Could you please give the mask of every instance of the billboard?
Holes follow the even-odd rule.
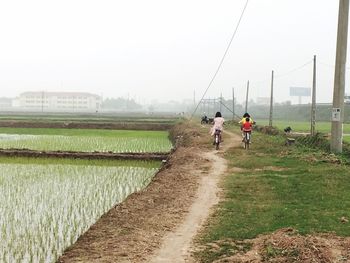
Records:
[[[305,97],[310,97],[311,95],[311,88],[303,87],[290,87],[290,96]]]

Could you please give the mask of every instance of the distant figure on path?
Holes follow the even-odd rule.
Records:
[[[221,112],[216,112],[215,118],[214,119],[214,123],[211,129],[211,135],[214,136],[216,130],[220,130],[221,134],[220,132],[220,140],[222,143],[222,133],[223,129],[224,119],[221,114]]]

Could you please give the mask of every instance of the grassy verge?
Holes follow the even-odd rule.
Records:
[[[310,122],[308,121],[291,121],[283,120],[285,121],[279,120],[274,120],[273,122],[273,126],[277,127],[277,128],[282,130],[287,127],[290,126],[294,132],[309,132],[310,130]],[[331,122],[317,122],[316,125],[316,129],[318,132],[325,133],[330,133],[331,131]],[[268,125],[269,121],[267,120],[262,120],[258,119],[254,121],[256,121],[258,125]],[[350,134],[350,124],[345,122],[344,127],[344,133]]]
[[[275,137],[254,133],[252,148],[248,152],[240,148],[233,149],[226,154],[230,167],[230,173],[225,178],[222,184],[224,191],[224,198],[218,206],[206,229],[197,240],[204,248],[195,253],[200,262],[211,262],[225,255],[236,254],[239,250],[233,248],[225,249],[220,244],[229,239],[239,240],[250,239],[262,234],[270,233],[280,228],[289,227],[295,228],[299,233],[304,234],[319,232],[333,232],[342,236],[350,236],[350,226],[341,222],[340,217],[350,218],[350,187],[349,183],[350,175],[347,166],[333,163],[334,159],[319,151],[305,148],[286,148],[283,137]],[[220,249],[212,250],[209,244],[219,244]],[[238,173],[234,168],[243,169]]]

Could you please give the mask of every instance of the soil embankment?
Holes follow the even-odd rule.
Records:
[[[124,153],[102,152],[84,152],[62,151],[40,151],[25,149],[0,149],[0,156],[25,157],[33,157],[56,158],[62,158],[85,159],[108,159],[131,160],[154,160],[159,161],[166,160],[169,154],[170,153]]]
[[[67,249],[63,256],[59,258],[58,262],[144,262],[162,245],[163,237],[168,233],[176,229],[178,225],[182,223],[185,216],[190,210],[203,177],[207,176],[208,171],[211,167],[211,161],[201,153],[205,152],[209,141],[207,128],[203,130],[188,124],[183,124],[175,126],[171,132],[172,136],[177,138],[177,150],[172,154],[164,168],[159,172],[145,190],[131,195],[122,203],[113,208],[107,213],[83,235],[79,239],[74,245]]]

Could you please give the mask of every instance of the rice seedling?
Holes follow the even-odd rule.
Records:
[[[32,164],[0,163],[0,241],[0,262],[55,262],[65,249],[76,241],[78,237],[82,234],[106,212],[116,204],[121,202],[130,194],[147,186],[156,172],[157,168],[122,166],[115,167],[109,166],[77,165],[67,164],[63,165],[57,164]]]
[[[54,135],[39,135],[17,134],[0,134],[0,148],[9,149],[26,149],[42,151],[67,151],[88,152],[92,152],[96,151],[101,152],[128,153],[132,152],[136,153],[155,152],[169,152],[173,146],[167,137],[147,137],[143,138],[131,137],[114,137],[92,136],[76,136]]]

